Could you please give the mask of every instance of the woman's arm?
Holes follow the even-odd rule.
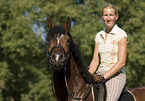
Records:
[[[124,66],[125,66],[126,57],[127,51],[127,38],[123,37],[125,38],[123,38],[119,41],[118,52],[118,62],[108,71],[104,74],[103,74],[105,79],[109,78],[110,77],[116,73]]]
[[[89,71],[91,74],[95,74],[94,73],[96,70],[98,66],[99,62],[98,49],[98,45],[95,41],[95,46],[92,62],[91,60]]]

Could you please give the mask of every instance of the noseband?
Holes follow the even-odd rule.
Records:
[[[68,51],[66,53],[63,47],[59,44],[59,40],[65,35],[61,35],[59,39],[57,36],[57,45],[56,45],[52,48],[50,52],[49,53],[48,46],[47,47],[47,56],[51,66],[52,67],[57,70],[58,69],[60,70],[61,69],[64,67],[65,67],[67,61],[70,55],[70,47],[68,47]],[[54,59],[53,58],[53,51],[57,48],[59,48],[60,49],[62,53],[61,52],[62,56],[62,60],[61,58],[59,61],[57,61]],[[58,68],[55,66],[58,62],[59,63],[63,65],[62,66]],[[68,43],[69,43],[69,42],[68,41]]]

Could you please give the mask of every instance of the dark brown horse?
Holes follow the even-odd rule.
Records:
[[[54,22],[53,22],[52,18],[49,18],[48,24],[49,28],[49,32],[47,37],[48,45],[48,56],[50,64],[52,75],[52,81],[54,82],[53,85],[55,89],[55,94],[58,101],[72,101],[76,100],[83,101],[93,101],[93,98],[91,90],[92,86],[91,84],[95,81],[94,80],[91,74],[89,73],[87,68],[83,61],[79,50],[77,45],[74,43],[71,35],[69,32],[71,26],[71,22],[69,18],[65,21],[64,27],[60,26],[54,26]]]

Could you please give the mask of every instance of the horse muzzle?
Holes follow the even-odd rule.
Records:
[[[63,68],[64,67],[67,60],[69,56],[69,53],[65,53],[65,52],[62,46],[58,45],[57,45],[53,47],[50,53],[47,54],[48,56],[49,61],[52,66],[55,70],[59,70]],[[56,51],[55,49],[59,49],[61,51]]]
[[[59,70],[59,69],[63,68],[65,62],[65,58],[64,58],[63,54],[59,53],[53,53],[51,57],[50,64],[51,62],[54,68],[55,69]]]

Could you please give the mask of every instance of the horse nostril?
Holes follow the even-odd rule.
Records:
[[[52,54],[51,59],[53,61],[55,61],[55,54]]]
[[[63,55],[61,53],[60,55],[60,60],[64,59],[63,58]]]

